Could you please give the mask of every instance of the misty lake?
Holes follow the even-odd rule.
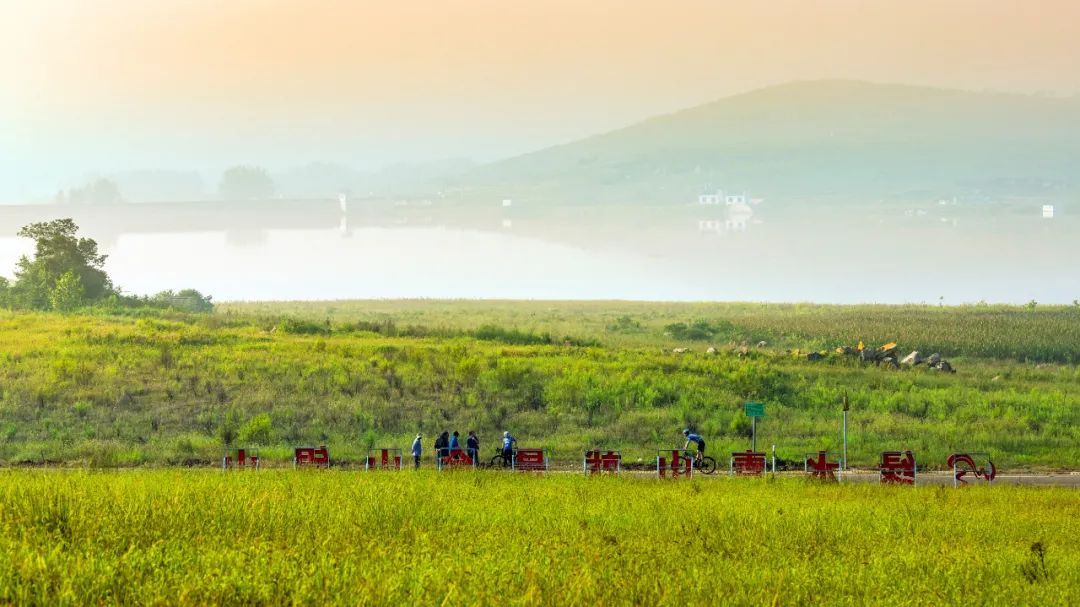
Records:
[[[167,289],[196,288],[220,301],[422,297],[433,298],[496,298],[866,302],[1023,302],[1068,303],[1080,296],[1080,222],[1067,215],[1043,218],[1036,208],[987,213],[969,208],[879,208],[855,212],[731,208],[688,205],[665,207],[560,207],[544,209],[369,205],[322,200],[255,203],[134,204],[105,206],[36,205],[0,207],[0,274],[10,277],[18,256],[32,252],[31,242],[13,236],[26,223],[71,216],[109,257],[105,268],[125,292],[145,294]]]

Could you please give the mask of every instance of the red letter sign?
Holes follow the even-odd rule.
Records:
[[[748,450],[744,452],[733,452],[731,455],[731,472],[737,475],[744,476],[762,476],[767,467],[767,459],[765,453]]]
[[[586,474],[612,473],[617,474],[620,472],[621,464],[621,453],[609,450],[605,452],[598,450],[590,450],[585,453],[584,462],[584,469]]]
[[[383,448],[381,449],[369,450],[368,456],[365,463],[365,470],[401,470],[401,450],[397,448]]]
[[[298,447],[294,449],[294,466],[299,467],[308,467],[329,468],[329,458],[327,446],[321,446],[319,447]]]
[[[259,457],[257,448],[250,450],[243,448],[236,449],[235,459],[227,452],[223,459],[223,469],[227,470],[233,468],[234,462],[237,469],[259,469]]]
[[[543,472],[547,470],[548,466],[547,459],[543,449],[518,449],[514,454],[514,460],[513,465],[514,469],[520,471]]]
[[[955,453],[948,456],[947,465],[953,469],[954,479],[954,486],[966,485],[967,481],[962,478],[970,472],[973,473],[975,479],[983,479],[988,482],[992,482],[996,476],[996,467],[990,459],[988,453]],[[986,461],[986,466],[981,468],[976,465],[976,457]]]
[[[914,485],[916,477],[916,460],[911,450],[902,452],[896,451],[883,451],[880,469],[880,482],[891,484],[907,484]]]
[[[839,462],[831,462],[828,458],[828,452],[824,451],[819,451],[813,458],[807,457],[805,464],[805,468],[811,477],[822,480],[831,481],[838,481],[836,473],[839,468]]]
[[[658,478],[665,478],[667,473],[670,473],[670,478],[675,479],[682,477],[691,478],[693,473],[693,457],[683,454],[682,450],[676,449],[670,450],[658,451],[657,460],[657,468]]]

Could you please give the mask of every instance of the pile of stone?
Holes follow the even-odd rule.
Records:
[[[939,353],[934,353],[925,358],[917,351],[913,351],[901,360],[901,364],[912,366],[917,366],[921,364],[926,364],[928,368],[954,374],[955,370],[952,366],[949,361],[944,359]]]
[[[902,365],[913,367],[924,364],[930,369],[951,373],[955,373],[954,367],[938,353],[932,354],[928,357],[924,357],[917,351],[913,351],[902,359],[897,355],[897,343],[889,343],[875,349],[865,347],[861,341],[857,346],[843,346],[836,348],[836,352],[841,355],[858,357],[862,362],[872,363],[894,369],[898,369]]]

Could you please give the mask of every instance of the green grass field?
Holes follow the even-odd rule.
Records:
[[[797,480],[711,479],[686,482],[552,475],[540,477],[498,473],[260,471],[242,473],[172,470],[112,472],[4,471],[0,479],[0,603],[55,605],[116,604],[240,604],[611,605],[1070,605],[1080,597],[1080,502],[1074,489],[1005,487],[944,488],[813,484]]]
[[[1080,311],[1070,307],[784,306],[745,304],[660,304],[616,302],[469,302],[395,301],[223,305],[213,314],[177,314],[152,310],[67,315],[0,311],[0,464],[123,467],[150,465],[214,466],[227,444],[261,447],[266,464],[288,464],[294,444],[328,444],[335,462],[357,465],[371,446],[407,446],[418,430],[431,438],[441,430],[478,431],[487,454],[503,430],[512,430],[524,446],[547,447],[556,459],[575,465],[586,447],[619,448],[629,461],[649,461],[658,449],[681,444],[680,429],[690,426],[705,435],[713,454],[747,448],[750,425],[741,408],[747,399],[766,403],[767,416],[759,428],[759,445],[776,445],[780,459],[799,461],[805,453],[840,447],[840,403],[846,395],[851,404],[849,459],[853,465],[874,466],[882,449],[914,449],[922,467],[941,468],[954,450],[990,451],[1001,469],[1080,469]],[[956,375],[919,368],[890,370],[831,353],[818,363],[805,360],[804,353],[861,341],[871,345],[898,340],[902,350],[940,351],[958,368]],[[699,332],[678,338],[668,329],[679,322]],[[688,354],[672,354],[674,346],[691,348]]]
[[[922,468],[940,468],[953,450],[990,451],[1002,469],[1080,469],[1080,311],[1072,307],[787,306],[602,302],[392,302],[224,304],[214,314],[89,310],[81,314],[0,312],[0,465],[0,499],[0,604],[338,604],[957,605],[1076,604],[1080,588],[1080,501],[1075,488],[818,485],[793,477],[758,479],[707,478],[681,482],[557,474],[540,477],[488,471],[440,474],[432,471],[430,439],[442,429],[479,430],[486,455],[503,429],[513,430],[523,446],[546,446],[556,461],[575,468],[585,447],[619,448],[627,461],[649,462],[658,448],[677,446],[683,426],[700,431],[723,466],[726,451],[747,448],[749,424],[741,405],[749,399],[767,404],[758,444],[776,444],[781,460],[840,446],[840,402],[851,402],[849,462],[872,467],[883,449],[914,449]],[[891,370],[830,352],[861,340],[944,354],[959,370],[954,375],[917,367]],[[370,446],[407,446],[416,431],[427,434],[425,470],[370,474],[355,471]],[[259,447],[266,468],[256,473],[155,467],[216,467],[226,445]],[[293,445],[328,444],[336,471],[286,471]],[[821,350],[825,360],[808,361],[805,352]]]
[[[745,400],[765,402],[769,413],[759,429],[760,445],[777,445],[780,459],[798,460],[809,451],[839,448],[840,401],[847,396],[851,404],[849,459],[854,466],[873,466],[882,449],[914,449],[923,467],[941,468],[950,450],[990,450],[1001,469],[1075,469],[1080,467],[1080,366],[1039,359],[1073,359],[1080,314],[1073,309],[878,307],[634,304],[623,302],[540,302],[370,301],[327,304],[229,305],[210,315],[141,311],[125,315],[0,312],[0,463],[127,467],[155,464],[212,466],[227,444],[262,447],[267,464],[288,462],[295,444],[328,444],[337,463],[360,462],[369,446],[406,446],[418,430],[432,436],[441,430],[479,431],[487,454],[503,429],[513,431],[523,445],[549,447],[557,461],[576,463],[585,447],[621,448],[627,459],[648,461],[659,449],[680,443],[679,429],[691,426],[705,435],[715,455],[746,447],[750,424],[741,411]],[[900,339],[902,349],[939,350],[960,369],[952,376],[921,367],[891,370],[830,353],[824,361],[810,362],[788,350],[827,349],[862,339],[871,344]],[[1008,355],[990,355],[984,342],[970,336],[978,326],[985,336],[1006,335],[1015,342]],[[675,339],[664,327],[702,322],[712,334],[706,339]],[[942,329],[932,349],[921,342],[935,332]],[[690,354],[672,354],[673,346],[689,347]],[[753,347],[759,337],[770,342],[766,348]],[[752,344],[743,356],[737,351],[746,340]]]

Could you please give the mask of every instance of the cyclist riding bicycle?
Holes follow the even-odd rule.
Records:
[[[691,433],[689,429],[685,429],[681,432],[686,438],[686,442],[683,448],[684,450],[688,448],[690,443],[692,442],[696,443],[697,451],[695,457],[696,465],[700,466],[705,453],[706,444],[703,438],[699,435],[695,433]]]

